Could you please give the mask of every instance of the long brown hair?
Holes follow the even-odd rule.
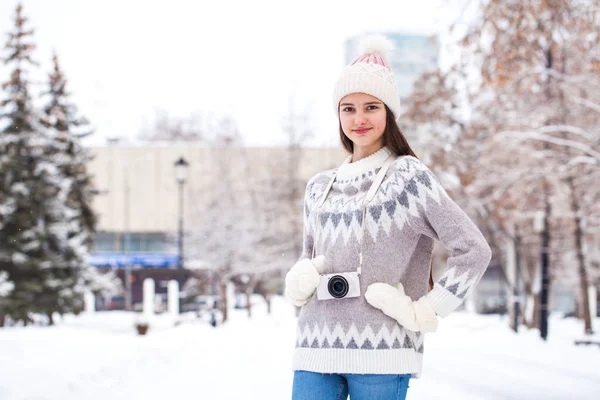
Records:
[[[387,147],[398,156],[406,155],[410,155],[417,158],[414,152],[408,143],[405,137],[401,131],[395,119],[393,114],[386,104],[385,106],[386,114],[386,127],[383,136],[383,145]],[[354,150],[354,143],[344,134],[340,120],[339,127],[340,138],[342,145],[346,151],[352,154]]]

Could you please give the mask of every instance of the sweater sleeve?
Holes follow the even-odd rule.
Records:
[[[311,205],[312,201],[311,191],[315,181],[315,177],[313,177],[307,184],[305,191],[303,205],[303,241],[302,252],[299,259],[300,260],[304,258],[312,258],[313,246],[314,241],[313,236],[313,221],[310,219],[313,218],[312,207]]]
[[[410,179],[404,183],[405,188],[403,193],[414,193],[418,196],[413,204],[417,211],[408,221],[414,231],[440,241],[449,252],[446,269],[440,279],[434,283],[433,289],[425,296],[437,314],[442,317],[447,316],[459,306],[468,294],[476,285],[487,268],[491,259],[491,249],[480,231],[466,214],[448,195],[432,172],[423,163],[419,162],[416,174]],[[411,200],[400,198],[401,203],[404,199],[409,204]]]

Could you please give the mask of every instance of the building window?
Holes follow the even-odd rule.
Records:
[[[94,240],[94,245],[93,252],[150,252],[157,253],[166,252],[171,248],[168,235],[163,232],[111,232],[101,231],[96,233]]]
[[[116,251],[115,246],[116,248],[116,236],[114,232],[99,231],[95,233],[93,248],[93,252],[107,252]]]

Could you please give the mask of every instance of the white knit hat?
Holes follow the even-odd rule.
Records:
[[[395,76],[385,58],[393,48],[393,43],[382,35],[370,35],[362,40],[359,45],[360,56],[348,66],[344,70],[335,85],[333,93],[335,112],[338,113],[340,100],[345,96],[352,93],[365,93],[378,98],[389,107],[397,120],[400,114],[400,99]]]

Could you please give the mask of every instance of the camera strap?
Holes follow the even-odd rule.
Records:
[[[362,269],[363,255],[363,240],[365,232],[366,216],[366,209],[369,202],[373,199],[386,175],[389,168],[396,158],[395,154],[391,154],[386,160],[380,169],[372,183],[363,201],[362,208],[361,231],[359,261],[359,265],[357,268],[357,274],[360,276]],[[320,214],[321,209],[336,179],[337,171],[335,171],[324,192],[317,206],[315,230],[315,236],[313,246],[312,257],[314,260],[316,254],[317,236]]]

